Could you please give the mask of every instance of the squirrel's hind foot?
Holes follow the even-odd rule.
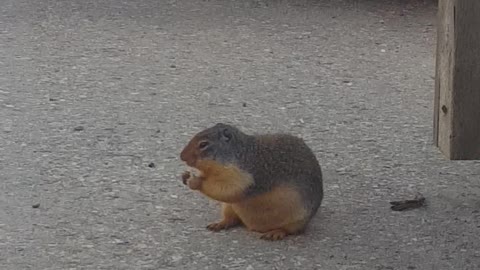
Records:
[[[206,228],[211,231],[216,232],[218,232],[222,230],[226,230],[233,227],[237,226],[238,224],[237,222],[221,221],[220,222],[214,223],[209,224]]]
[[[274,241],[283,240],[288,234],[285,230],[281,229],[275,229],[262,234],[260,238],[264,240]]]

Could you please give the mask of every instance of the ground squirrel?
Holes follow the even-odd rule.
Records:
[[[187,165],[198,170],[198,175],[185,171],[182,176],[183,183],[193,190],[197,190],[214,200],[222,202],[222,220],[207,226],[209,230],[218,231],[242,224],[250,230],[262,233],[261,239],[272,240],[280,240],[288,235],[302,233],[311,219],[316,213],[323,199],[323,192],[322,171],[317,159],[311,150],[302,139],[291,135],[283,134],[249,135],[230,125],[219,123],[198,133],[192,138],[181,152],[180,157]]]

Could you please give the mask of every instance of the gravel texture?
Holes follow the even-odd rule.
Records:
[[[1,270],[46,269],[298,269],[346,270],[417,269],[480,269],[480,161],[447,161],[432,144],[435,30],[435,6],[431,1],[357,0],[123,0],[1,0],[0,11],[0,262]],[[325,172],[325,199],[320,211],[305,234],[278,242],[266,242],[242,228],[213,234],[204,227],[219,217],[217,204],[184,187],[179,177],[184,168],[178,157],[180,150],[194,133],[218,122],[234,124],[251,133],[283,131],[302,136],[314,150]],[[420,191],[426,198],[426,207],[401,212],[391,211],[389,201],[412,199]]]

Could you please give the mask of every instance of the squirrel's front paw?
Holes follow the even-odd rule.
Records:
[[[198,177],[190,177],[187,181],[187,185],[190,189],[194,190],[198,190],[200,189],[202,180]]]
[[[188,171],[184,171],[186,172],[183,172],[181,177],[182,179],[183,184],[186,185],[187,185],[187,182],[190,177],[191,179],[191,173]]]
[[[202,181],[203,180],[198,177],[194,176],[193,174],[188,171],[185,171],[182,175],[182,182],[186,185],[191,189],[193,190],[197,190],[200,189],[201,183]]]

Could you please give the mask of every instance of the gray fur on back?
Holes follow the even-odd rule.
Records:
[[[305,207],[312,217],[315,214],[321,203],[323,198],[323,187],[322,170],[316,157],[312,151],[301,138],[292,135],[284,134],[248,135],[233,126],[222,124],[218,124],[213,128],[222,129],[228,129],[232,134],[232,140],[227,144],[222,144],[220,148],[217,145],[214,159],[226,163],[230,163],[249,173],[253,176],[255,184],[248,189],[247,195],[252,196],[267,192],[277,186],[285,184],[298,190],[304,199]]]

